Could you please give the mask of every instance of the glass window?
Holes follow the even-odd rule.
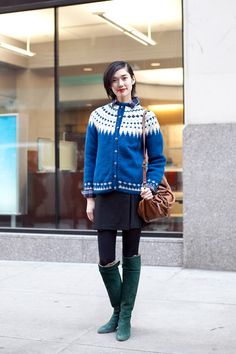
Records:
[[[182,0],[147,0],[133,4],[133,0],[113,0],[62,7],[58,9],[59,57],[59,131],[55,131],[54,52],[54,9],[27,11],[0,15],[0,171],[0,227],[17,227],[54,228],[58,226],[57,220],[61,229],[75,229],[86,230],[92,227],[86,215],[86,201],[81,192],[83,177],[85,135],[89,117],[93,110],[108,102],[102,82],[102,76],[105,68],[112,61],[122,59],[127,60],[133,67],[137,83],[137,93],[143,106],[156,113],[165,141],[165,154],[167,158],[166,176],[176,195],[176,201],[171,218],[147,225],[146,230],[151,232],[162,231],[182,231],[182,150],[183,104],[182,37]],[[59,166],[55,166],[55,145],[59,146]]]
[[[55,176],[54,139],[55,135],[54,124],[54,9],[41,10],[27,11],[0,15],[0,127],[1,131],[0,144],[0,167],[1,171],[0,186],[1,203],[0,208],[0,227],[20,227],[55,228]]]
[[[147,226],[146,231],[182,231],[182,140],[183,118],[183,81],[182,58],[182,5],[180,0],[148,0],[134,3],[130,0],[115,0],[63,7],[59,9],[60,114],[60,228],[90,229],[91,225],[86,216],[86,204],[81,192],[83,176],[83,153],[86,128],[90,114],[95,108],[108,102],[102,83],[102,74],[108,63],[116,60],[123,59],[130,62],[135,72],[138,94],[142,105],[156,113],[165,139],[165,153],[167,160],[166,175],[176,195],[176,203],[173,210],[172,217]]]

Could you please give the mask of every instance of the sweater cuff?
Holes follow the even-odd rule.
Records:
[[[85,190],[81,191],[82,195],[86,198],[95,198],[96,196],[96,195],[92,189],[88,189],[90,190]]]
[[[156,194],[158,189],[158,183],[154,182],[156,181],[147,180],[147,182],[146,186],[151,190],[153,194]]]
[[[153,186],[152,184],[148,184],[147,182],[146,187],[150,189],[153,195],[157,194],[158,185]]]

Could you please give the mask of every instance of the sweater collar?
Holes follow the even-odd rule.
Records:
[[[123,106],[127,106],[131,108],[133,108],[137,105],[140,104],[139,98],[137,97],[133,97],[131,101],[129,102],[124,102],[126,103],[120,102],[116,99],[112,101],[112,106],[116,105]]]

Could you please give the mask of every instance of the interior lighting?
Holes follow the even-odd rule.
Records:
[[[84,66],[83,71],[87,72],[91,72],[93,69],[89,67],[85,67]]]
[[[149,105],[148,108],[149,109],[153,111],[159,112],[172,111],[182,111],[183,109],[183,104],[179,103],[180,104],[165,104],[153,105]]]
[[[161,64],[157,62],[154,62],[150,64],[152,65],[150,66],[155,67],[159,67]]]
[[[128,26],[113,18],[103,12],[102,12],[93,13],[105,20],[108,24],[114,27],[125,34],[126,35],[134,39],[144,45],[156,45],[156,42],[150,37],[152,36],[147,36],[141,32],[137,30],[132,27]]]
[[[0,47],[15,53],[19,55],[32,57],[36,54],[30,51],[29,43],[29,40],[27,40],[27,48],[25,49],[3,42],[0,42]]]
[[[183,85],[183,68],[179,67],[181,68],[169,68],[163,69],[155,68],[151,68],[148,70],[135,70],[135,74],[136,80],[140,83],[156,85],[164,85],[175,86],[179,86]]]

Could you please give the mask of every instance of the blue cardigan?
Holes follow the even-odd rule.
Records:
[[[142,168],[143,154],[142,131],[142,118],[144,110],[137,99],[130,104],[126,103],[113,102],[98,108],[91,113],[87,129],[85,147],[84,182],[83,195],[86,197],[93,197],[97,194],[110,192],[114,190],[131,194],[140,194],[142,183]],[[156,190],[163,176],[166,160],[163,154],[163,140],[158,121],[154,113],[149,111],[146,115],[146,144],[148,156],[147,181],[150,188]]]

